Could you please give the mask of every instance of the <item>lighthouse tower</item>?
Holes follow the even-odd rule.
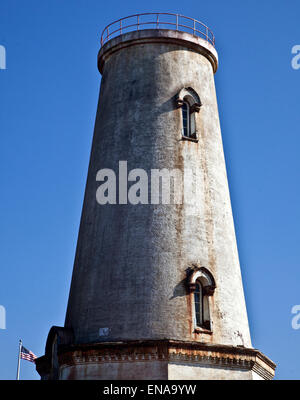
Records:
[[[87,181],[66,318],[64,327],[52,327],[47,338],[45,355],[36,360],[37,369],[43,379],[273,379],[276,364],[252,347],[242,284],[223,150],[214,80],[218,65],[214,36],[207,26],[193,19],[174,14],[141,14],[122,19],[108,26],[103,32],[98,59],[98,66],[102,79]]]

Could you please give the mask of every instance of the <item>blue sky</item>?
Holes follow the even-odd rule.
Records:
[[[51,0],[2,0],[0,6],[0,44],[6,48],[7,70],[0,70],[0,162],[1,184],[0,223],[1,269],[0,304],[7,309],[7,330],[0,330],[0,379],[15,379],[19,338],[23,339],[24,345],[38,355],[43,355],[47,335],[51,325],[63,325],[74,258],[98,96],[101,78],[96,63],[101,31],[110,22],[131,14],[154,11],[179,13],[201,20],[214,31],[220,63],[215,78],[227,168],[248,312],[253,344],[278,364],[276,379],[300,379],[300,330],[291,329],[291,307],[300,303],[299,233],[300,207],[299,167],[300,125],[299,101],[300,85],[300,71],[291,67],[292,47],[300,43],[299,15],[300,3],[296,0],[283,1],[269,0],[252,1],[216,0],[210,2],[188,1],[152,1],[151,6],[137,1]],[[21,379],[40,379],[32,363],[22,361]]]

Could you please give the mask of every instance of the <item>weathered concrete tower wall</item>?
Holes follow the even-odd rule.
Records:
[[[73,327],[77,343],[99,341],[99,327],[109,327],[109,334],[105,340],[148,339],[160,339],[165,338],[204,341],[223,344],[251,346],[232,217],[221,138],[213,71],[217,61],[211,62],[204,54],[203,41],[197,39],[196,50],[190,49],[191,35],[179,32],[154,30],[129,33],[111,41],[100,51],[99,62],[103,75],[89,171],[66,323],[66,327]],[[159,204],[98,205],[96,199],[96,191],[100,184],[96,180],[97,171],[106,167],[118,172],[119,160],[128,160],[128,170],[140,167],[149,172],[152,168],[189,169],[200,171],[201,185],[200,196],[193,205]],[[187,268],[195,265],[206,266],[215,277],[217,289],[214,295],[213,335],[194,333],[192,317],[185,284]],[[182,88],[191,87],[199,94],[202,105],[196,119],[199,143],[182,139],[181,109],[176,107],[175,98]],[[212,59],[217,53],[210,48]],[[178,42],[173,44],[174,36]],[[125,46],[131,40],[131,46]]]
[[[102,80],[85,196],[71,287],[64,331],[54,330],[48,337],[49,349],[53,341],[60,340],[61,356],[53,368],[54,350],[49,350],[51,369],[42,376],[50,380],[56,370],[56,377],[62,379],[101,379],[134,378],[247,379],[273,377],[274,363],[252,348],[242,285],[223,151],[214,81],[218,60],[214,47],[206,41],[187,33],[170,30],[144,30],[127,33],[110,40],[101,48],[98,59]],[[117,204],[98,204],[95,196],[100,184],[96,179],[98,170],[110,169],[116,172],[117,182],[123,172],[119,172],[119,161],[127,161],[128,174],[132,169],[141,168],[151,174],[151,169],[189,171],[198,177],[196,190],[190,190],[181,204],[151,204],[151,186],[149,181],[149,204],[132,204],[117,190]],[[182,135],[182,92],[195,97],[194,112],[195,131],[189,138]],[[197,277],[202,280],[205,292],[203,311],[205,321],[197,326],[195,313],[194,296]]]

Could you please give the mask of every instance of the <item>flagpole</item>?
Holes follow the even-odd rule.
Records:
[[[22,344],[22,340],[19,340],[19,346],[18,361],[17,373],[16,380],[19,380],[20,374],[20,366],[21,352]]]

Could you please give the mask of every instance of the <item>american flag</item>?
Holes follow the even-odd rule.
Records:
[[[21,348],[21,359],[23,359],[31,362],[35,362],[35,360],[37,357],[34,353],[30,351],[23,346]]]

